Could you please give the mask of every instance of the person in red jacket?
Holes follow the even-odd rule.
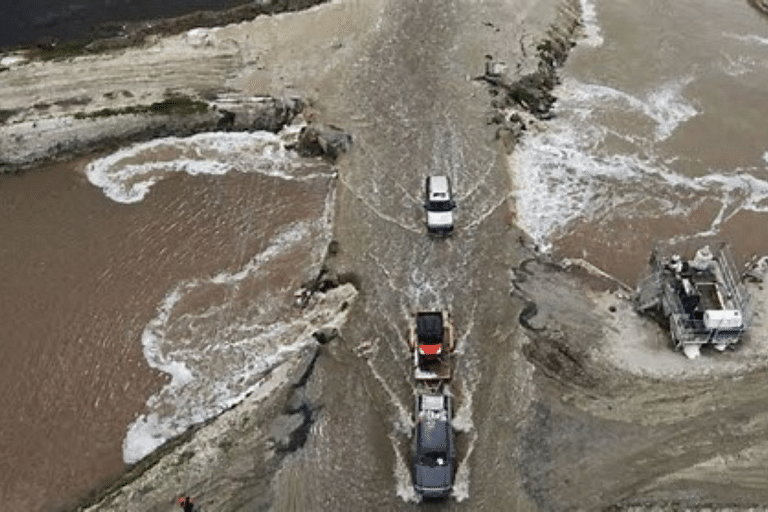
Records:
[[[184,512],[193,512],[194,508],[194,502],[192,498],[188,496],[178,498],[178,503],[181,509],[182,508]]]

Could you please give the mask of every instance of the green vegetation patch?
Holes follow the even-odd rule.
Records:
[[[162,101],[153,103],[149,105],[136,105],[116,109],[110,108],[106,108],[91,112],[80,112],[75,114],[75,119],[91,119],[134,114],[173,115],[192,115],[205,113],[209,107],[209,103],[184,96],[170,97]]]
[[[207,111],[208,107],[208,103],[183,96],[169,98],[161,102],[154,103],[149,106],[149,111],[152,113],[168,115],[188,115],[201,114]]]

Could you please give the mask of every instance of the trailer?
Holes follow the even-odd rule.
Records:
[[[452,378],[452,357],[455,347],[455,330],[449,314],[445,311],[421,311],[414,314],[409,330],[408,341],[413,354],[414,378],[418,382],[436,385],[447,382]]]
[[[651,315],[661,320],[669,329],[673,345],[691,359],[699,355],[701,346],[709,344],[721,351],[738,343],[749,324],[752,312],[751,298],[739,279],[731,253],[726,244],[720,244],[713,252],[707,245],[698,250],[692,259],[687,260],[676,254],[669,256],[662,255],[657,248],[651,258],[652,273],[642,280],[637,289],[637,308],[640,313]]]

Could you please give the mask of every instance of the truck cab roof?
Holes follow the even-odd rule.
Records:
[[[450,184],[447,176],[432,176],[428,178],[428,200],[433,201],[450,200]]]
[[[416,318],[416,327],[418,343],[421,345],[438,345],[442,344],[444,331],[442,314],[438,312],[431,313],[419,313]]]
[[[454,212],[455,204],[452,198],[450,179],[446,176],[430,176],[426,178],[426,200],[425,205],[427,216],[427,227],[429,232],[434,233],[450,234],[453,230],[454,220]]]

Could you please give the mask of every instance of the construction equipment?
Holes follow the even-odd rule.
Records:
[[[739,342],[751,319],[751,298],[737,277],[737,271],[727,244],[720,244],[713,253],[707,245],[698,250],[693,259],[685,260],[676,253],[669,257],[662,256],[656,249],[651,260],[652,273],[640,282],[637,292],[637,310],[656,317],[667,323],[674,346],[690,358],[698,357],[702,345],[711,344],[720,351]]]

